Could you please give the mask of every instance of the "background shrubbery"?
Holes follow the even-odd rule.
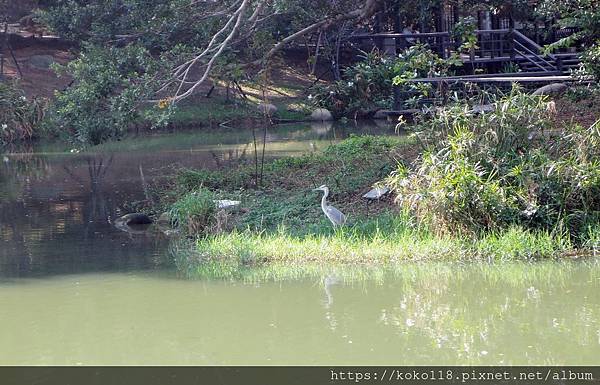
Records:
[[[364,55],[360,62],[346,68],[343,75],[343,79],[317,89],[313,101],[315,105],[329,109],[337,116],[359,117],[365,115],[374,110],[391,108],[393,101],[393,86],[399,86],[402,91],[409,95],[408,104],[415,104],[422,98],[431,97],[433,92],[431,84],[421,83],[410,83],[410,79],[432,76],[443,76],[448,75],[453,67],[462,65],[461,61],[454,56],[448,59],[442,59],[427,46],[418,44],[410,47],[395,58],[376,51]]]
[[[317,88],[313,101],[315,105],[328,109],[336,116],[354,116],[365,113],[370,110],[385,108],[390,108],[392,101],[392,80],[394,76],[395,59],[384,55],[376,50],[364,55],[361,61],[356,64],[345,69],[343,75],[343,79],[321,87]]]
[[[159,117],[159,114],[151,115],[156,106],[142,106],[143,100],[152,97],[154,90],[148,87],[156,73],[158,64],[149,52],[141,46],[132,45],[122,48],[106,48],[89,45],[85,48],[80,57],[58,70],[68,72],[74,79],[72,86],[56,94],[56,99],[52,107],[49,124],[57,134],[79,145],[98,144],[108,139],[118,137],[129,129],[132,125],[153,117]]]
[[[37,135],[36,127],[43,118],[46,105],[46,100],[35,98],[31,100],[27,99],[24,93],[14,84],[6,82],[0,82],[0,144],[4,144],[19,140],[30,139]]]
[[[583,72],[587,75],[591,75],[596,81],[600,81],[600,42],[597,42],[596,44],[587,50],[582,54],[582,66]]]

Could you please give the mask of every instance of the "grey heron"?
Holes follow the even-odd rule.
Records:
[[[346,218],[344,214],[334,207],[328,204],[326,200],[329,194],[329,188],[325,185],[323,185],[313,190],[314,191],[323,191],[323,196],[321,202],[321,206],[322,210],[327,218],[331,221],[334,227],[341,226],[345,224]]]

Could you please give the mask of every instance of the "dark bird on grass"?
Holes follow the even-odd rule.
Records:
[[[314,191],[323,191],[324,194],[321,201],[321,206],[322,210],[327,218],[331,221],[334,227],[342,226],[346,223],[346,218],[344,214],[334,207],[328,204],[326,200],[329,194],[329,188],[325,185],[323,185],[313,190]]]

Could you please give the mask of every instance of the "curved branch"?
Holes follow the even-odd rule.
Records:
[[[206,67],[202,76],[198,81],[182,94],[179,94],[181,86],[179,88],[176,94],[172,99],[172,102],[176,102],[189,96],[205,81],[209,74],[215,61],[221,54],[235,36],[239,29],[248,4],[251,0],[244,0],[237,12],[237,19],[231,31],[222,43],[219,44],[219,48],[206,65]],[[185,72],[182,80],[185,81],[190,69],[199,59],[198,57],[191,61]]]
[[[173,69],[170,80],[162,87],[161,91],[174,83],[179,83],[178,89],[170,100],[174,103],[191,95],[208,77],[216,60],[227,47],[236,43],[235,37],[243,30],[250,33],[260,21],[260,16],[267,3],[267,0],[258,0],[251,15],[246,18],[246,11],[253,0],[243,0],[237,9],[221,29],[213,36],[208,44],[201,53]],[[248,65],[264,64],[286,45],[303,36],[318,30],[326,30],[339,23],[353,19],[362,20],[372,16],[376,11],[383,0],[365,0],[364,6],[352,11],[323,19],[305,27],[281,40],[270,49],[262,59]],[[187,80],[191,69],[201,62],[203,63],[210,58],[204,65],[202,76],[196,81],[191,82]],[[191,84],[190,88],[182,92],[183,86]],[[223,35],[227,35],[222,41],[218,42]]]
[[[352,19],[357,19],[361,20],[369,17],[373,15],[381,2],[381,0],[367,0],[364,7],[344,14],[341,14],[331,19],[324,19],[308,26],[290,35],[279,42],[266,54],[265,59],[269,59],[286,45],[291,42],[303,36],[319,29],[324,30],[329,28],[339,23]]]

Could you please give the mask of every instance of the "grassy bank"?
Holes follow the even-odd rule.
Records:
[[[330,146],[322,152],[317,152],[297,157],[288,157],[260,162],[261,154],[258,148],[259,163],[253,165],[251,153],[247,164],[222,170],[182,170],[176,178],[174,188],[169,190],[165,196],[168,207],[174,202],[186,200],[192,203],[201,190],[211,191],[213,199],[233,199],[242,201],[242,212],[229,216],[227,224],[221,230],[249,231],[274,233],[285,227],[290,234],[299,235],[332,231],[320,208],[320,193],[311,190],[325,183],[331,190],[329,201],[349,216],[350,221],[359,223],[364,217],[395,210],[395,206],[389,198],[368,207],[361,197],[373,184],[382,180],[392,171],[396,162],[411,155],[411,140],[405,137],[389,137],[355,136],[335,145]],[[193,211],[188,220],[193,222]]]
[[[196,243],[198,261],[205,259],[223,259],[234,260],[241,264],[258,264],[275,262],[292,263],[318,262],[353,263],[368,263],[383,264],[407,261],[440,260],[450,261],[483,260],[505,261],[512,260],[528,260],[560,256],[564,252],[571,250],[571,244],[569,239],[544,232],[532,232],[519,228],[512,228],[497,234],[491,234],[479,238],[448,236],[438,236],[418,227],[373,221],[367,223],[379,225],[375,232],[365,234],[353,228],[343,229],[330,234],[326,231],[300,236],[291,235],[285,228],[276,233],[263,232],[259,233],[250,231],[227,233],[201,238]]]
[[[600,227],[589,230],[584,242],[576,245],[567,233],[559,231],[531,230],[518,226],[476,234],[446,234],[434,231],[424,222],[418,220],[408,211],[401,211],[391,195],[369,205],[360,196],[389,175],[398,163],[408,163],[416,157],[414,142],[406,137],[365,137],[350,138],[319,153],[296,157],[284,158],[264,163],[261,189],[255,189],[255,165],[249,164],[225,171],[184,170],[177,176],[175,187],[164,195],[168,207],[177,208],[177,223],[194,240],[177,250],[175,259],[181,270],[202,272],[206,269],[216,269],[223,272],[239,270],[247,266],[265,266],[272,265],[301,266],[326,263],[372,265],[391,265],[406,261],[527,261],[537,259],[591,255],[600,238]],[[329,201],[348,216],[350,224],[335,231],[320,210],[320,193],[311,190],[325,183],[333,190]],[[240,212],[224,214],[212,210],[212,199],[233,199],[242,201]]]

